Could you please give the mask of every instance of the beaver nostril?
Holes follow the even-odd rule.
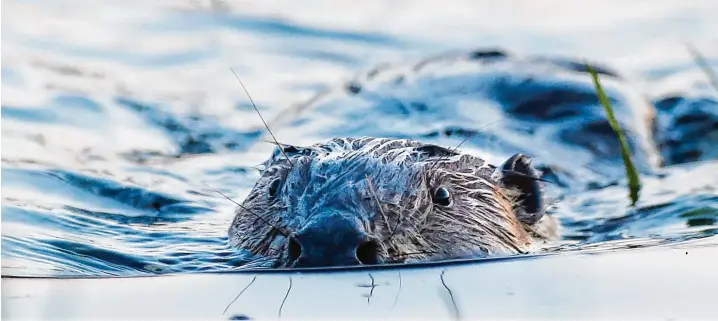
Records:
[[[290,236],[289,238],[288,249],[288,258],[289,262],[294,262],[301,256],[302,250],[301,244],[298,241],[295,236]]]
[[[378,244],[375,240],[370,240],[364,242],[358,246],[356,252],[356,256],[360,263],[365,265],[378,264]]]

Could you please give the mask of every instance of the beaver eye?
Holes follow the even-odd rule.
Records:
[[[451,203],[451,195],[449,191],[446,187],[442,186],[441,186],[435,190],[432,196],[432,199],[435,204],[443,206],[449,206]]]
[[[279,179],[275,179],[269,184],[268,189],[268,195],[270,198],[274,198],[277,194],[279,189],[280,181]]]

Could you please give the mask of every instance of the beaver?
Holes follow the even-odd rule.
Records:
[[[273,259],[277,267],[331,266],[431,260],[460,257],[528,253],[558,238],[560,225],[555,217],[546,214],[538,168],[549,174],[561,174],[560,184],[583,185],[582,181],[622,172],[618,142],[599,105],[589,77],[578,63],[516,56],[492,50],[439,57],[414,63],[377,67],[345,85],[317,95],[308,102],[289,108],[272,121],[283,139],[292,138],[291,144],[278,146],[243,204],[238,208],[228,233],[231,243],[258,256]],[[652,109],[640,103],[639,95],[622,85],[618,73],[593,65],[602,76],[621,126],[633,133],[629,137],[633,158],[640,171],[652,168],[657,157],[651,135]],[[480,157],[441,147],[436,140],[439,136],[472,138],[469,142],[482,153]],[[550,164],[531,165],[531,158],[550,159]],[[503,121],[487,129],[484,124],[496,119]],[[291,129],[291,134],[283,135],[281,129]],[[324,140],[328,137],[361,137]]]
[[[360,74],[354,79],[281,112],[271,123],[284,140],[267,162],[260,178],[238,211],[228,233],[232,243],[257,255],[274,259],[277,267],[298,267],[385,263],[473,256],[527,253],[559,238],[560,225],[555,217],[546,213],[539,171],[567,192],[609,185],[625,176],[621,147],[599,101],[584,61],[515,55],[501,50],[478,50],[394,65],[384,65]],[[657,140],[670,159],[704,156],[704,136],[713,139],[711,122],[702,117],[711,113],[688,108],[693,102],[673,98],[659,104],[658,121],[656,107],[618,73],[607,67],[589,64],[596,70],[629,146],[632,161],[641,175],[655,175],[664,162]],[[437,146],[441,141],[464,138],[480,157]],[[702,143],[671,145],[676,133],[684,133]],[[674,119],[675,110],[686,110],[686,115]],[[322,143],[327,137],[361,137],[335,139]]]
[[[278,144],[273,154],[264,164],[261,176],[247,197],[239,207],[229,230],[230,242],[258,256],[275,259],[275,267],[314,267],[363,265],[487,255],[528,253],[544,242],[558,238],[559,221],[546,213],[537,170],[532,167],[530,156],[515,154],[497,167],[489,164],[481,158],[436,145],[405,139],[361,137],[356,138],[339,138],[305,147]]]

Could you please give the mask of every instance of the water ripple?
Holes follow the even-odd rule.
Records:
[[[630,11],[606,24],[605,19],[545,10],[540,6],[484,5],[459,1],[460,9],[429,6],[432,2],[399,2],[393,13],[366,6],[338,7],[329,2],[317,7],[259,2],[251,6],[212,0],[213,8],[191,8],[194,3],[172,2],[173,9],[148,2],[115,3],[111,6],[63,1],[7,1],[2,4],[11,15],[3,16],[2,117],[2,276],[129,276],[220,271],[268,264],[228,245],[227,231],[235,206],[203,186],[208,184],[240,202],[259,176],[255,169],[272,150],[261,122],[229,71],[230,66],[239,71],[261,110],[282,140],[312,143],[335,136],[364,135],[417,139],[450,147],[471,136],[464,149],[494,162],[518,150],[532,155],[552,185],[546,186],[554,212],[564,224],[564,240],[568,247],[616,249],[659,244],[718,234],[718,135],[717,93],[682,47],[666,39],[711,38],[692,32],[713,29],[715,18],[695,5],[665,2],[650,14]],[[596,65],[617,108],[618,118],[629,126],[632,147],[641,147],[644,140],[653,140],[668,167],[657,169],[651,156],[636,152],[646,183],[637,209],[629,209],[619,158],[612,158],[611,134],[597,106],[581,60],[565,58],[567,54],[587,56],[606,65]],[[650,133],[631,123],[638,118],[631,107],[649,105],[656,105],[656,122]],[[706,41],[697,43],[713,66],[718,62]],[[538,54],[527,61],[497,46]],[[507,26],[503,10],[520,18]],[[458,48],[459,54],[437,55]]]

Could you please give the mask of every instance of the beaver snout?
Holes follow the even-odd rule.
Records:
[[[374,264],[379,262],[378,244],[367,235],[356,221],[350,216],[341,213],[315,214],[316,218],[308,223],[305,227],[291,236],[288,244],[287,251],[290,266],[298,267],[347,266],[351,265]]]

